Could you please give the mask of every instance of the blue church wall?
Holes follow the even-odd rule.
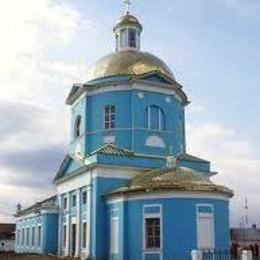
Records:
[[[149,168],[160,168],[165,167],[165,159],[155,158],[140,157],[124,156],[106,155],[98,154],[97,158],[97,162],[101,164],[106,164],[120,166],[125,166],[134,167],[147,168],[149,165]]]
[[[74,151],[76,145],[80,143],[81,151],[84,155],[85,153],[85,139],[87,119],[87,97],[83,97],[76,103],[75,103],[71,109],[71,113],[70,140],[71,145],[70,146],[70,151]],[[80,136],[76,138],[75,135],[75,124],[77,117],[79,117],[81,118],[80,129]]]
[[[181,127],[183,118],[182,109],[182,105],[179,100],[176,99],[174,95],[163,94],[150,91],[145,91],[133,90],[133,111],[134,129],[140,130],[134,134],[135,139],[134,142],[134,150],[137,152],[150,154],[167,155],[172,152],[176,154],[182,151],[182,144],[180,143],[181,139],[180,137],[182,134]],[[165,129],[156,131],[154,130],[147,129],[147,108],[150,106],[156,106],[160,108],[164,113],[166,118],[165,123]],[[163,139],[165,144],[167,144],[165,148],[163,149],[148,147],[144,145],[147,137],[154,134],[159,135]],[[144,97],[140,98],[139,93],[142,92],[143,96]],[[144,111],[141,114],[140,111]]]
[[[87,130],[87,139],[86,148],[88,153],[92,152],[104,144],[103,137],[108,135],[111,136],[115,136],[115,143],[124,148],[131,149],[131,124],[132,120],[131,116],[131,91],[118,91],[114,92],[107,92],[100,94],[93,95],[88,97],[88,114],[89,116]],[[104,130],[104,121],[103,123],[104,115],[104,107],[107,105],[114,105],[116,110],[116,128],[109,130]]]
[[[92,203],[92,218],[91,227],[92,225],[91,232],[91,252],[95,259],[98,260],[108,258],[109,248],[109,231],[108,233],[109,225],[108,226],[109,217],[108,219],[109,213],[105,195],[110,191],[128,183],[129,179],[112,178],[108,178],[98,177],[93,180]]]
[[[45,233],[44,239],[45,237],[45,252],[55,254],[57,253],[58,241],[58,215],[56,214],[47,214],[46,218],[45,219],[45,225],[46,227],[44,231]]]
[[[187,160],[179,160],[178,166],[186,167],[194,170],[200,172],[210,172],[210,163],[208,162],[189,161]]]
[[[213,206],[214,214],[215,248],[228,249],[229,247],[229,219],[228,202],[223,200],[214,199],[154,199],[150,200],[124,201],[124,207],[121,203],[109,204],[109,210],[118,209],[119,215],[120,229],[125,229],[125,234],[122,234],[122,230],[119,231],[120,236],[120,240],[125,241],[125,247],[120,242],[119,249],[120,247],[118,259],[138,260],[141,259],[159,259],[159,252],[150,252],[143,249],[144,242],[143,233],[143,215],[144,205],[160,205],[162,210],[161,212],[162,218],[162,252],[163,259],[171,259],[175,260],[183,259],[187,259],[190,255],[191,250],[197,249],[197,204],[208,204]],[[143,253],[148,253],[145,258],[143,258]],[[124,253],[124,258],[119,258],[123,255]],[[127,243],[127,241],[131,241],[131,243]]]
[[[185,150],[184,116],[183,107],[180,101],[173,95],[158,93],[150,91],[128,90],[123,91],[114,91],[101,93],[89,96],[83,98],[76,104],[72,107],[71,128],[71,152],[79,142],[85,154],[89,154],[104,144],[104,137],[109,136],[115,137],[114,143],[120,147],[130,149],[137,153],[164,155],[168,155],[171,151],[175,154]],[[156,106],[160,108],[165,118],[165,128],[156,130],[148,129],[148,118],[147,110],[149,106]],[[116,128],[104,131],[104,107],[107,105],[114,105],[116,110]],[[162,148],[147,146],[145,144],[147,138],[152,135],[160,136],[166,145]],[[80,138],[75,138],[74,131],[75,120],[79,115],[82,117],[81,134]],[[155,123],[156,119],[151,115],[151,124]]]
[[[45,214],[36,215],[29,217],[25,216],[24,218],[17,221],[16,226],[16,242],[15,251],[19,253],[29,253],[48,254],[50,253],[55,254],[57,253],[58,235],[58,213],[43,213]],[[33,230],[34,232],[34,241],[33,238]],[[40,231],[38,230],[40,226]]]

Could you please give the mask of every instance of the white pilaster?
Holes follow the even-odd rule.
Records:
[[[58,255],[61,256],[62,254],[62,246],[63,248],[62,241],[62,237],[63,233],[62,229],[63,225],[63,221],[62,217],[63,219],[62,208],[62,202],[60,194],[58,197],[59,212],[58,223]]]
[[[87,256],[90,256],[91,248],[90,249],[91,243],[90,245],[91,233],[91,186],[89,186],[87,190],[87,209],[86,207],[87,212],[85,213],[87,213],[86,217],[87,219],[86,224],[87,222],[86,242],[87,240],[86,250]]]
[[[65,256],[69,256],[70,250],[69,252],[70,248],[70,238],[69,240],[70,236],[70,216],[69,212],[70,204],[70,195],[68,192],[67,196],[67,200],[66,217],[66,241]]]
[[[76,248],[74,257],[79,257],[80,251],[80,190],[79,188],[76,192],[77,199],[76,202]]]

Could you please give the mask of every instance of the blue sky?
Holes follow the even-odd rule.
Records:
[[[260,166],[260,137],[259,99],[260,93],[260,2],[255,0],[189,0],[159,1],[135,0],[131,9],[145,27],[142,36],[142,49],[158,55],[170,66],[178,82],[182,84],[192,103],[187,109],[187,128],[188,148],[190,152],[212,161],[212,169],[220,173],[214,180],[229,186],[235,190],[236,194],[231,204],[231,217],[232,225],[238,225],[241,220],[243,202],[246,195],[249,199],[250,220],[260,224],[259,202]],[[0,221],[12,221],[11,214],[18,200],[25,206],[55,192],[51,181],[67,149],[69,118],[69,110],[63,103],[73,83],[83,81],[88,66],[103,55],[114,50],[113,25],[124,10],[123,0],[98,0],[94,1],[82,0],[22,0],[11,0],[4,3],[0,11],[0,29],[1,33],[0,46],[0,84],[2,94],[0,98],[0,135],[2,142],[0,154]]]

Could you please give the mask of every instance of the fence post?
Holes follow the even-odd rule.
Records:
[[[242,253],[242,260],[252,260],[252,251],[247,250],[243,250]]]
[[[200,250],[192,250],[191,252],[192,260],[202,260],[202,251]]]

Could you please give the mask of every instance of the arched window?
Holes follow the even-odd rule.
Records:
[[[147,125],[148,129],[157,130],[165,130],[166,126],[166,123],[165,114],[161,108],[157,106],[153,105],[152,105],[147,108]]]
[[[77,138],[81,135],[81,116],[77,116],[76,121],[75,119],[74,132],[74,137]]]

